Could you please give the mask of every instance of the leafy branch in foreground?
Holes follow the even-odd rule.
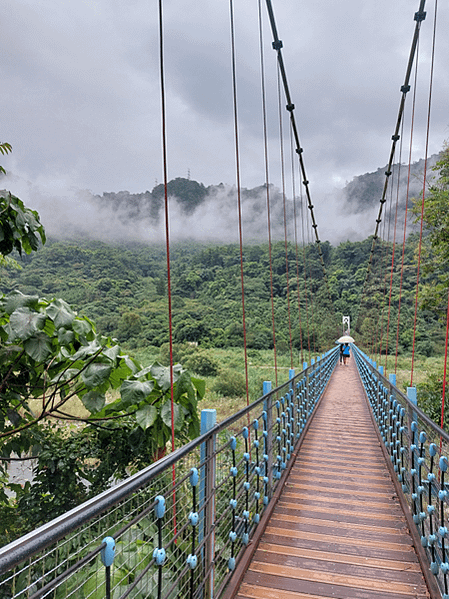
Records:
[[[107,487],[112,481],[124,477],[163,455],[171,438],[172,415],[170,369],[156,363],[146,368],[124,353],[112,339],[98,335],[92,322],[78,315],[61,299],[48,300],[18,293],[0,297],[0,474],[6,475],[7,465],[13,456],[33,456],[35,460],[33,484],[27,482],[23,489],[19,485],[5,484],[17,495],[16,508],[10,503],[3,489],[0,493],[0,505],[27,522],[27,526],[34,526],[60,514]],[[173,419],[177,443],[184,443],[199,435],[198,402],[205,394],[205,382],[190,376],[179,364],[173,368]],[[69,400],[81,401],[86,411],[86,417],[71,416]]]
[[[170,437],[171,419],[170,382],[169,369],[157,364],[143,369],[138,362],[122,352],[119,346],[111,339],[98,335],[92,322],[85,317],[78,316],[62,299],[47,300],[18,293],[0,297],[0,439],[4,440],[2,455],[7,458],[10,451],[20,454],[30,450],[34,434],[26,432],[44,419],[68,416],[63,409],[70,399],[79,398],[90,415],[82,421],[93,423],[132,416],[141,430],[153,429],[157,440],[155,450],[163,449]],[[174,367],[174,427],[181,441],[198,435],[197,401],[203,397],[205,389],[203,381],[191,378],[179,365]],[[118,390],[119,398],[107,403],[107,393]]]
[[[0,154],[5,155],[12,152],[12,145],[7,142],[0,142]],[[0,173],[2,173],[6,174],[4,167],[0,165]]]
[[[88,318],[79,316],[61,299],[46,300],[37,296],[15,292],[0,296],[0,481],[4,484],[0,491],[0,537],[7,542],[34,526],[62,513],[89,496],[103,490],[115,480],[128,475],[133,468],[142,467],[162,455],[171,436],[172,419],[178,443],[182,443],[199,434],[197,403],[205,394],[205,382],[190,377],[179,365],[173,369],[173,406],[172,402],[170,370],[158,364],[143,369],[139,363],[124,353],[114,340],[97,334],[94,325]],[[14,251],[30,254],[47,240],[37,212],[26,208],[20,199],[5,191],[0,191],[0,261]],[[29,480],[22,486],[11,482],[7,466],[13,459],[35,458],[32,485]],[[82,402],[88,417],[71,416],[69,400]],[[0,143],[0,152],[3,156],[12,150],[9,143]],[[16,495],[13,500],[5,493],[8,487]],[[67,425],[67,418],[77,423]]]

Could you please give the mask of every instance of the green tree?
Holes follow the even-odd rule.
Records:
[[[447,302],[447,292],[449,285],[449,146],[446,142],[438,160],[432,169],[436,174],[430,185],[422,207],[422,199],[415,200],[413,210],[419,220],[422,212],[426,235],[424,239],[422,258],[424,272],[429,276],[428,281],[421,288],[421,296],[422,306],[444,313]]]
[[[122,351],[115,341],[97,333],[94,325],[86,316],[80,316],[61,298],[47,300],[35,295],[13,292],[0,297],[0,478],[5,484],[0,492],[0,521],[5,523],[2,539],[9,541],[30,526],[60,514],[85,498],[89,492],[100,492],[114,478],[126,476],[129,470],[159,457],[165,452],[173,427],[177,443],[183,443],[199,435],[197,403],[205,395],[204,381],[192,377],[178,364],[170,377],[170,369],[157,363],[145,368]],[[1,192],[0,197],[0,254],[5,257],[13,251],[31,253],[47,240],[37,213],[25,207],[20,200],[8,192]],[[17,495],[17,502],[11,502],[5,491],[8,481],[7,465],[14,453],[19,460],[33,454],[38,461],[32,486],[8,485]],[[69,400],[81,401],[88,416],[74,416],[68,409]],[[76,267],[83,267],[84,253],[68,248],[69,254],[77,259]],[[113,287],[105,278],[95,291],[107,292]],[[72,428],[65,426],[65,420],[81,422],[83,426]],[[9,144],[0,144],[1,154],[11,151]],[[90,472],[89,461],[98,458],[94,471]],[[130,311],[131,324],[137,326],[135,317]],[[90,481],[89,491],[83,481]]]

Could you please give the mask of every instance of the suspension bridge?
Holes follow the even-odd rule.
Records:
[[[395,374],[384,375],[384,368],[353,343],[349,365],[340,364],[337,345],[324,353],[309,351],[309,360],[297,371],[292,362],[288,380],[280,384],[267,381],[262,395],[244,408],[219,424],[212,409],[201,413],[202,436],[85,503],[0,549],[0,599],[75,598],[79,599],[172,598],[277,598],[298,599],[353,598],[449,598],[448,518],[449,514],[447,477],[449,436],[417,407],[416,389],[411,385],[406,395],[397,387]],[[297,158],[301,183],[324,275],[327,281],[317,224],[282,53],[271,1],[266,2],[278,67],[280,90],[282,86],[289,118],[293,153]],[[421,0],[414,16],[414,33],[387,170],[369,258],[360,311],[368,288],[376,245],[382,233],[381,226],[396,150],[401,135],[405,103],[410,87],[421,25],[425,19],[425,0]],[[237,105],[234,70],[233,75],[236,136],[237,189],[240,230],[241,218]],[[163,150],[165,159],[165,78],[161,32],[161,74]],[[165,194],[168,289],[170,299],[170,255],[168,198]],[[243,334],[245,338],[244,280],[242,267]],[[388,332],[383,347],[386,356],[388,348]],[[167,190],[167,171],[164,159],[165,186]],[[173,428],[172,447],[176,447]],[[273,306],[273,339],[275,334]]]

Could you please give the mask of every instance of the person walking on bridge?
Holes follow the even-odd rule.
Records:
[[[343,348],[343,361],[344,365],[347,365],[347,361],[349,360],[350,356],[350,350],[348,342],[347,344],[346,342]]]

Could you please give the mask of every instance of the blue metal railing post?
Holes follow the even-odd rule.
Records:
[[[213,597],[214,582],[214,573],[213,569],[215,548],[214,547],[214,534],[213,530],[215,517],[215,503],[213,495],[215,484],[215,436],[211,436],[208,440],[201,444],[200,453],[201,464],[200,479],[200,512],[199,545],[204,541],[204,571],[206,575],[205,590],[205,596],[209,597]],[[216,424],[216,410],[212,409],[206,409],[201,411],[201,434],[204,434],[211,430]]]
[[[264,402],[264,411],[266,414],[266,419],[264,435],[264,455],[265,471],[264,475],[266,486],[268,493],[265,493],[264,498],[264,502],[266,505],[271,498],[271,491],[273,487],[273,452],[272,448],[273,444],[272,435],[273,422],[272,417],[272,397],[270,394]],[[263,386],[263,394],[265,395],[271,392],[272,388],[272,381],[264,381]]]
[[[309,413],[309,388],[308,373],[307,368],[308,370],[308,364],[307,362],[303,362],[304,380],[304,394],[305,404],[306,420],[307,420]]]
[[[310,418],[337,359],[337,353],[333,351],[328,355],[315,359],[313,364],[295,376],[292,368],[290,378],[273,391],[268,380],[264,385],[264,396],[216,425],[216,411],[206,410],[201,413],[201,436],[104,492],[24,537],[0,549],[0,577],[9,572],[10,579],[0,578],[0,596],[20,599],[35,592],[35,575],[41,576],[43,583],[36,596],[49,596],[64,582],[67,588],[84,588],[92,596],[129,596],[140,582],[147,585],[147,596],[172,598],[176,595],[198,599],[215,599],[227,583],[236,563],[240,558],[279,482],[277,475],[281,474],[295,454],[293,450]],[[145,527],[154,526],[152,559],[130,565],[130,575],[117,580],[113,569],[108,565],[106,551],[103,560],[106,570],[97,573],[83,567],[106,547],[106,542],[99,544],[95,531],[99,525],[113,531],[118,517],[125,525],[114,536],[117,554],[114,563],[122,563],[131,544],[140,542],[140,532],[130,540],[125,536],[131,525],[145,518]],[[80,551],[76,564],[60,563],[56,572],[52,565],[53,558],[41,560],[40,553],[51,556],[60,540],[69,539],[69,534],[78,540]],[[178,511],[178,527],[174,523],[172,502],[163,496],[173,496],[173,489],[182,496],[182,509]],[[252,419],[255,441],[251,444],[246,432],[235,432]],[[176,480],[168,485],[169,474],[179,462]],[[228,471],[229,451],[233,452],[233,467]],[[264,442],[258,437],[262,421]],[[10,594],[8,585],[15,585],[14,595]],[[242,462],[242,438],[246,440]],[[232,482],[234,486],[231,501],[229,493]],[[242,535],[242,523],[245,527],[245,541]],[[227,569],[223,557],[229,558]],[[231,532],[227,521],[232,521]],[[184,541],[179,544],[181,533]]]
[[[415,405],[417,406],[417,388],[413,386],[414,387],[407,387],[407,396],[410,401]],[[410,423],[413,421],[417,421],[417,413],[413,411],[414,412],[410,411],[409,414]]]
[[[101,551],[101,560],[105,568],[105,599],[110,599],[111,595],[111,567],[113,563],[115,555],[115,540],[109,536],[103,539],[104,547]]]

